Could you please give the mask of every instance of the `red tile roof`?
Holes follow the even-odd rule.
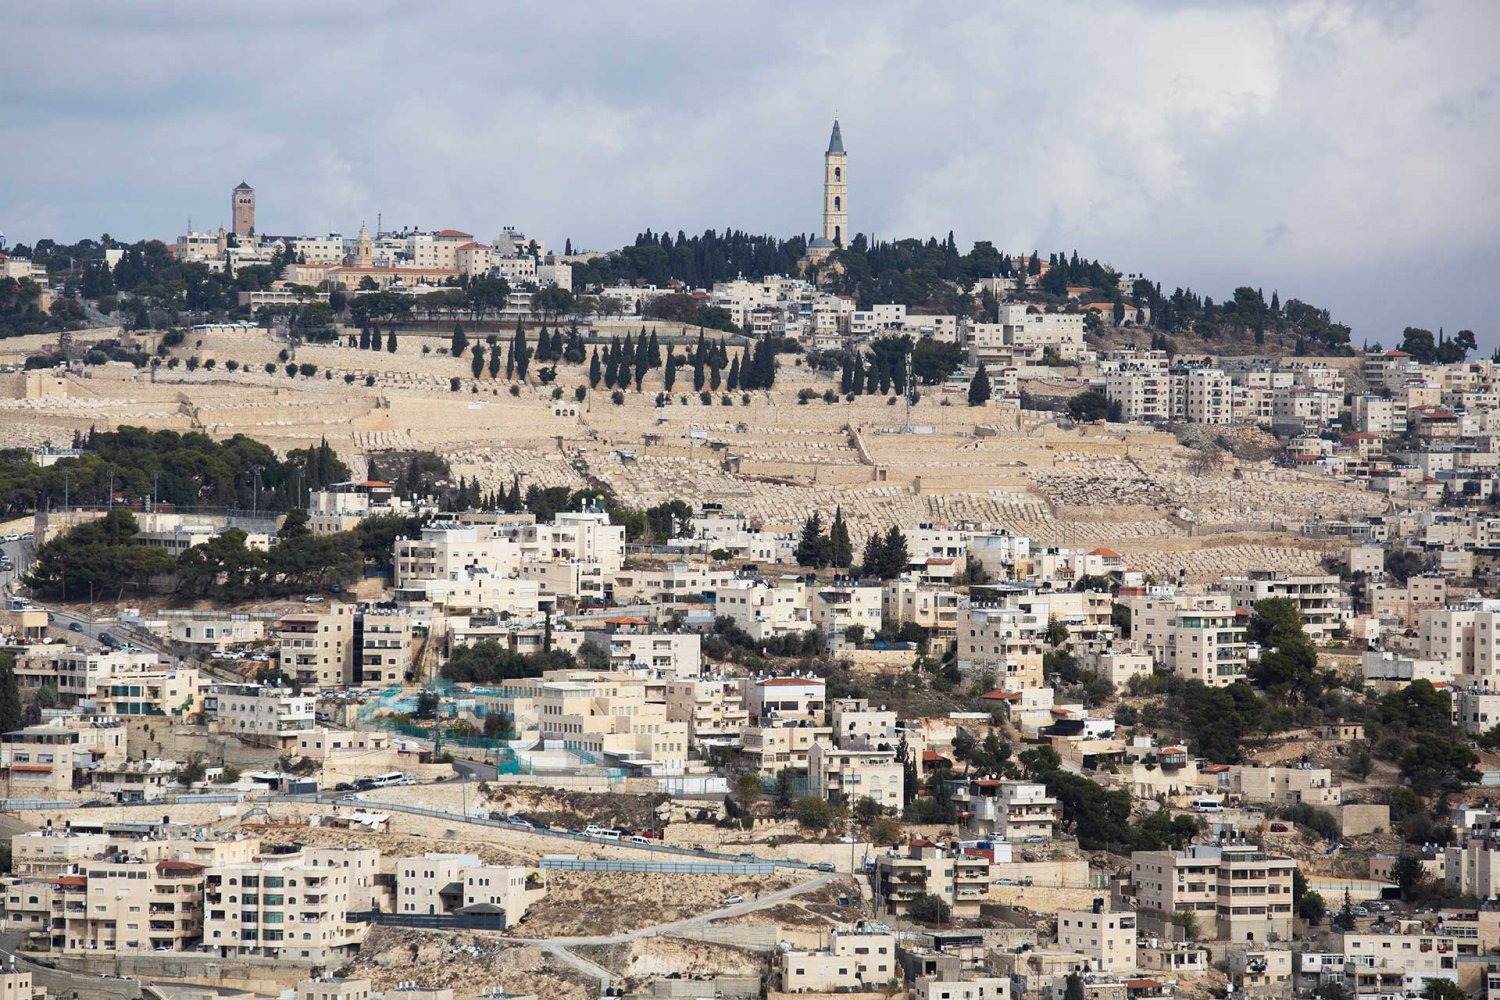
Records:
[[[473,234],[468,233],[454,229],[444,229],[433,234],[437,237],[453,238],[456,237],[472,237]]]

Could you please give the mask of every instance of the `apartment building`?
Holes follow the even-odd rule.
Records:
[[[784,576],[773,579],[737,580],[714,591],[715,615],[728,617],[756,641],[809,631],[815,627],[812,618],[808,589],[801,576]]]
[[[971,363],[988,365],[1042,361],[1046,355],[1068,361],[1080,359],[1086,350],[1083,313],[1050,312],[1038,305],[1021,302],[1001,302],[998,308],[997,321],[993,323],[972,323],[969,328],[968,345]]]
[[[384,687],[403,683],[411,670],[414,638],[414,622],[409,612],[393,608],[367,608],[356,615],[353,641],[356,649],[356,658],[354,683],[363,686]]]
[[[956,915],[976,917],[989,890],[990,860],[985,856],[956,847],[947,848],[921,838],[910,841],[904,853],[892,849],[876,858],[871,883],[878,913],[901,916],[907,913],[913,900],[925,894],[936,896],[948,904]]]
[[[316,697],[298,694],[289,688],[256,684],[219,684],[212,687],[208,702],[213,717],[219,730],[278,745],[291,743],[316,725]]]
[[[961,598],[957,592],[945,585],[924,583],[917,580],[904,577],[888,581],[883,585],[881,617],[883,622],[898,624],[912,623],[940,637],[954,636],[957,631]]]
[[[343,867],[325,867],[296,856],[290,859],[253,862],[209,868],[205,878],[203,943],[207,951],[225,958],[256,957],[321,964],[335,961],[356,951],[368,932],[369,924],[350,920],[352,874]]]
[[[1094,970],[1109,973],[1133,972],[1137,967],[1137,919],[1134,911],[1112,911],[1104,908],[1104,902],[1101,898],[1088,910],[1060,910],[1057,914],[1057,946],[1059,950],[1075,952],[1088,957]]]
[[[305,689],[327,689],[347,686],[354,681],[354,645],[353,641],[355,608],[352,604],[336,603],[313,609],[293,611],[282,616],[275,624],[272,637],[278,642],[280,669]]]
[[[1241,802],[1263,804],[1282,804],[1305,803],[1322,808],[1339,806],[1342,801],[1342,788],[1334,781],[1331,769],[1308,766],[1266,766],[1232,765],[1221,776],[1221,787]]]
[[[1090,645],[1076,654],[1080,668],[1109,682],[1117,692],[1124,692],[1134,679],[1150,677],[1154,671],[1154,660],[1149,653],[1113,643]]]
[[[476,855],[436,852],[400,859],[396,866],[396,911],[401,914],[420,915],[434,915],[454,912],[463,906],[465,874],[468,870],[481,868],[482,863]]]
[[[686,765],[689,738],[688,723],[668,720],[663,684],[653,682],[662,694],[656,701],[647,699],[648,678],[623,673],[580,670],[551,671],[542,677],[513,679],[486,704],[487,709],[509,713],[522,733],[533,733],[541,739],[561,741],[567,749],[597,755],[606,755],[625,766],[637,766],[659,774],[680,774]]]
[[[607,620],[608,632],[593,641],[606,646],[613,670],[643,670],[656,677],[689,678],[698,676],[702,671],[701,635],[694,632],[656,632],[642,618],[621,618]]]
[[[182,951],[201,938],[205,876],[203,866],[189,862],[108,856],[81,861],[76,870],[44,880],[19,879],[8,882],[5,892],[5,927],[24,934],[28,948],[72,955],[96,953],[148,953],[160,950]]]
[[[1011,691],[1040,687],[1043,683],[1042,659],[1045,649],[1044,635],[1048,622],[1037,614],[1012,607],[980,607],[972,605],[960,609],[957,649],[957,662],[960,670],[994,674],[999,688]]]
[[[1456,896],[1470,896],[1483,900],[1491,899],[1500,894],[1500,851],[1493,840],[1475,838],[1461,844],[1444,847],[1443,875],[1450,894]]]
[[[948,979],[937,977],[919,977],[914,984],[914,1000],[1010,1000],[1011,984],[1009,978],[982,976],[969,979]]]
[[[1409,995],[1423,993],[1429,980],[1445,980],[1456,983],[1458,974],[1457,942],[1451,936],[1426,932],[1419,921],[1403,921],[1389,926],[1389,933],[1347,933],[1336,936],[1337,956],[1341,959],[1343,983],[1357,998],[1394,992]]]
[[[74,647],[37,645],[25,649],[16,659],[15,669],[18,685],[23,692],[33,692],[44,685],[53,688],[66,704],[81,698],[93,698],[118,679],[157,671],[161,668],[156,653],[123,651],[89,652]]]
[[[788,950],[781,953],[779,962],[783,991],[790,993],[813,993],[846,992],[882,987],[898,974],[900,967],[896,957],[896,938],[886,929],[867,929],[858,924],[854,931],[833,930],[826,949],[821,951]]]
[[[898,740],[897,727],[897,713],[884,707],[872,708],[866,699],[844,698],[831,702],[830,718],[834,745],[841,747],[863,747],[881,745],[894,746]]]
[[[1422,610],[1419,615],[1418,632],[1422,657],[1449,665],[1455,682],[1464,688],[1500,689],[1500,600],[1476,600],[1459,605]]]
[[[904,765],[896,760],[895,745],[834,747],[815,741],[808,750],[809,795],[827,800],[851,803],[867,798],[888,809],[900,810],[904,803]]]
[[[723,677],[691,677],[668,679],[666,686],[666,713],[668,721],[687,724],[692,745],[700,749],[706,746],[735,746],[739,744],[742,732],[749,723],[749,714],[745,706],[738,679]]]
[[[810,757],[813,746],[819,743],[828,744],[832,742],[830,727],[803,720],[784,722],[752,723],[742,731],[742,756],[748,768],[765,776],[772,776],[787,768],[810,768]]]
[[[1249,613],[1241,614],[1235,607],[1235,599],[1228,594],[1190,594],[1155,588],[1143,593],[1121,593],[1119,600],[1131,609],[1130,639],[1151,654],[1162,669],[1185,679],[1200,681],[1208,686],[1226,686],[1244,678],[1248,662],[1248,644],[1245,631]]]
[[[463,872],[462,907],[464,911],[475,912],[499,910],[503,912],[505,926],[512,926],[521,920],[531,905],[544,897],[546,890],[539,871],[522,866],[478,865]]]
[[[812,624],[826,635],[831,643],[840,642],[849,627],[860,626],[868,636],[879,631],[882,623],[883,587],[878,583],[850,581],[811,588],[809,612]]]
[[[1315,642],[1326,641],[1352,614],[1338,576],[1329,574],[1290,574],[1280,571],[1253,571],[1246,577],[1228,578],[1225,582],[1236,609],[1251,613],[1256,603],[1269,598],[1285,598],[1291,600],[1299,611],[1305,633]]]
[[[127,750],[127,728],[118,718],[106,716],[57,719],[0,735],[0,767],[9,797],[56,797],[82,783],[80,771],[104,763],[124,760]]]
[[[1194,845],[1178,852],[1133,852],[1131,861],[1132,883],[1138,911],[1150,911],[1170,919],[1175,913],[1194,913],[1200,934],[1206,935],[1211,927],[1218,939],[1232,941],[1267,941],[1272,933],[1284,939],[1290,936],[1292,920],[1292,876],[1297,864],[1290,859],[1273,857],[1251,844]]]
[[[820,724],[824,721],[826,712],[826,681],[810,674],[806,676],[767,676],[742,679],[744,703],[752,723],[774,722],[783,723],[802,721]]]
[[[1040,783],[985,777],[973,777],[951,781],[955,804],[961,813],[966,814],[965,829],[983,839],[996,839],[1016,843],[1032,838],[1052,839],[1059,813],[1057,800],[1048,794],[1046,786]]]

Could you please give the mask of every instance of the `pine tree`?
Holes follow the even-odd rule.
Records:
[[[819,568],[828,564],[828,538],[824,532],[820,514],[814,512],[805,521],[793,556],[799,565]]]
[[[601,365],[597,345],[593,350],[590,363],[588,376],[591,388],[597,388],[601,378]]]
[[[992,386],[985,365],[981,362],[970,384],[968,391],[968,405],[972,407],[983,406],[992,398]]]

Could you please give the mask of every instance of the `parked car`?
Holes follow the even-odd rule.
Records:
[[[729,906],[739,904],[745,902],[745,897],[740,894],[732,894],[720,900],[720,906]]]
[[[1288,826],[1283,823],[1272,823],[1269,827],[1270,832],[1288,832]]]
[[[836,871],[834,864],[824,861],[820,861],[809,865],[810,870],[822,872],[832,872]]]
[[[326,599],[319,595],[311,595],[304,597],[303,601],[308,604],[319,603],[323,603]]]

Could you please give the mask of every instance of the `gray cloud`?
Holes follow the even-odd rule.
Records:
[[[0,56],[0,225],[13,239],[172,236],[191,218],[201,228],[227,221],[228,190],[243,177],[256,187],[265,232],[353,231],[362,221],[462,227],[486,238],[511,223],[555,242],[608,249],[644,229],[740,228],[788,234],[812,230],[819,206],[820,152],[835,108],[846,124],[854,228],[884,238],[954,232],[962,243],[987,237],[1006,249],[1071,249],[1217,296],[1244,282],[1329,306],[1364,338],[1390,342],[1404,324],[1473,328],[1493,345],[1497,294],[1488,267],[1500,258],[1497,81],[1485,46],[1500,28],[1500,8],[1486,1],[1253,3],[975,3],[942,10],[914,2],[716,4],[671,0],[615,5],[308,3],[273,0],[242,7],[149,1],[124,5],[38,3],[9,13]]]

